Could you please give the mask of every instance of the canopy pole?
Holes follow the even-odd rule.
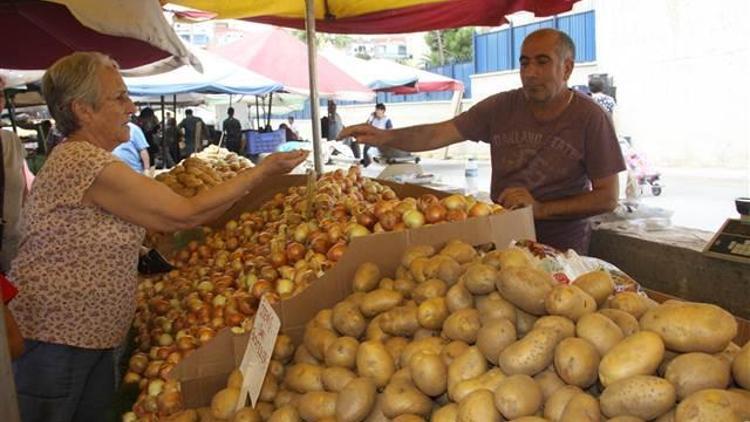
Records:
[[[177,107],[176,94],[173,94],[173,107],[174,119],[175,119],[173,128],[172,133],[172,140],[173,144],[172,144],[177,151],[177,155],[178,155],[177,159],[179,159],[181,155],[178,141],[177,118]],[[179,163],[175,162],[174,164],[176,165]]]
[[[167,152],[167,148],[165,134],[165,124],[166,126],[165,117],[165,96],[163,95],[160,97],[161,101],[161,125],[162,129],[161,144],[163,165],[162,169],[168,169]]]
[[[18,130],[17,129],[17,123],[15,106],[13,101],[13,97],[9,94],[8,90],[4,90],[3,94],[5,98],[6,105],[8,109],[9,113],[9,119],[10,117],[13,132],[17,134]]]
[[[272,104],[273,93],[272,91],[269,95],[268,112],[266,122],[267,126],[271,126],[271,122]]]
[[[313,150],[314,166],[316,174],[321,174],[323,171],[323,167],[321,151],[321,136],[319,115],[320,115],[317,85],[317,57],[315,37],[315,27],[314,0],[305,0],[306,6],[306,30],[308,53],[309,81],[311,109],[313,144]]]
[[[256,94],[255,99],[256,115],[256,119],[257,129],[260,133],[261,129],[260,111],[259,102],[259,98]]]

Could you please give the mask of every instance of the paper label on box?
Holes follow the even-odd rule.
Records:
[[[256,405],[272,354],[281,324],[277,315],[267,300],[263,298],[259,304],[252,329],[240,367],[243,377],[243,383],[240,396],[237,405],[238,410],[244,406],[247,395],[249,394],[252,406]]]

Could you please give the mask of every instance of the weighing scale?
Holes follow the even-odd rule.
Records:
[[[712,257],[742,263],[750,264],[750,198],[737,198],[735,202],[737,210],[741,215],[740,219],[727,219],[721,228],[703,250],[703,254]]]

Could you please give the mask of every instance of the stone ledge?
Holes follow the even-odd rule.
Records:
[[[617,266],[647,288],[682,298],[686,300],[713,303],[723,307],[739,317],[750,319],[750,265],[706,257],[701,252],[706,243],[710,240],[712,233],[681,228],[671,228],[667,230],[655,232],[636,231],[623,228],[614,230],[606,229],[595,230],[592,236],[590,255],[607,261]]]

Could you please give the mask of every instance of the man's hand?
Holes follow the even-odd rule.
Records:
[[[369,124],[360,124],[358,125],[345,127],[337,136],[337,140],[341,140],[350,137],[354,137],[359,142],[375,146],[381,146],[386,144],[388,140],[388,131],[379,129]]]
[[[544,218],[544,210],[543,203],[536,201],[528,189],[521,187],[511,187],[505,189],[500,195],[497,200],[503,207],[511,209],[526,206],[532,206],[533,212],[535,218]]]
[[[268,156],[263,159],[257,168],[269,175],[278,175],[287,173],[296,167],[306,159],[310,151],[300,150],[296,151],[275,153]]]

